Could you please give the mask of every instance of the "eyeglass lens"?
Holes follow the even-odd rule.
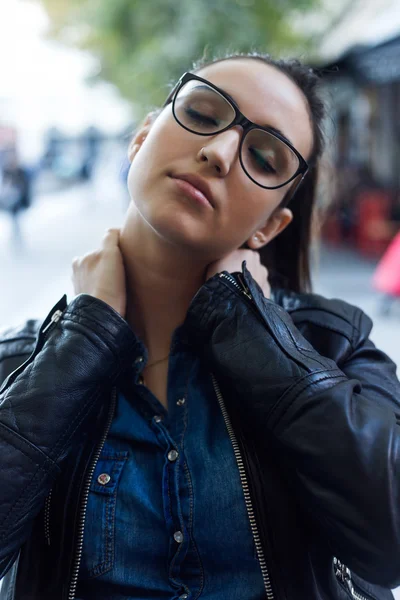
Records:
[[[206,135],[212,135],[226,128],[234,121],[236,113],[234,108],[227,99],[205,83],[197,80],[191,80],[182,86],[175,98],[173,108],[175,118],[181,125],[194,133]],[[261,129],[251,129],[245,137],[241,151],[241,159],[243,168],[250,177],[260,185],[273,188],[288,182],[298,170],[299,160],[295,153],[283,142],[273,135]]]

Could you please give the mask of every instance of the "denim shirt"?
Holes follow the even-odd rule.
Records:
[[[171,349],[168,379],[168,411],[140,381],[140,369],[146,363],[136,360],[128,381],[119,392],[115,417],[92,480],[87,511],[82,560],[76,599],[116,600],[121,599],[194,599],[200,596],[208,600],[259,600],[265,596],[262,576],[255,549],[238,469],[232,445],[213,385],[211,375],[185,342],[180,328],[176,331]]]

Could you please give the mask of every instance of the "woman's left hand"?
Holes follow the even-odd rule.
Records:
[[[268,272],[265,266],[261,264],[259,252],[248,249],[238,249],[219,260],[214,262],[209,265],[206,274],[206,280],[207,280],[217,273],[224,271],[231,273],[242,271],[242,263],[245,259],[247,268],[250,272],[253,278],[261,288],[265,297],[269,299],[271,290],[268,280]]]

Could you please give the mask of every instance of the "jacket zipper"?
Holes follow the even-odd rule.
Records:
[[[51,489],[45,501],[44,518],[44,532],[48,547],[49,546],[51,545],[50,532],[50,510],[52,495],[52,491]]]
[[[101,439],[97,447],[93,458],[88,470],[86,479],[84,483],[81,506],[80,507],[77,528],[78,526],[78,537],[75,548],[75,555],[73,561],[73,566],[68,594],[68,600],[75,600],[76,589],[78,581],[79,571],[82,555],[85,523],[90,486],[97,463],[109,432],[114,415],[116,404],[117,393],[116,388],[113,388],[109,412],[106,425]]]
[[[234,276],[225,272],[223,272],[219,274],[219,277],[229,281],[237,289],[248,298],[248,299],[253,300],[252,296],[248,288],[244,282],[241,274],[239,273],[237,274],[237,278],[238,278],[240,282],[240,286]]]
[[[352,581],[350,569],[344,565],[341,561],[334,557],[333,561],[335,572],[336,577],[342,584],[346,586],[351,596],[355,600],[371,600],[370,598],[364,595],[356,590]]]
[[[274,600],[270,576],[267,565],[256,520],[253,506],[250,494],[248,482],[243,460],[237,439],[230,420],[218,383],[212,374],[212,379],[214,388],[225,423],[233,448],[238,468],[246,506],[251,528],[263,579],[267,600]]]
[[[48,324],[41,332],[43,335],[47,333],[57,324],[61,317],[63,313],[64,312],[60,310],[56,310],[51,316],[50,322]]]

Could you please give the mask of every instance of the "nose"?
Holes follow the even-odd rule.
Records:
[[[208,168],[221,177],[225,177],[229,172],[238,157],[241,134],[241,128],[236,127],[218,134],[208,139],[207,143],[201,148],[197,158],[199,162],[207,163]]]

